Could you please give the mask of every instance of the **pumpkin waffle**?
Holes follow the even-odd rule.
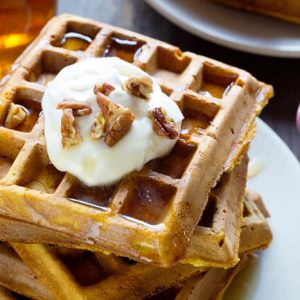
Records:
[[[224,294],[231,283],[237,274],[245,268],[255,257],[255,255],[251,253],[247,253],[242,255],[240,262],[233,268],[227,269],[212,268],[207,271],[192,277],[176,286],[171,287],[170,289],[166,290],[161,293],[149,298],[149,300],[194,300],[210,300],[223,299]]]
[[[169,268],[163,268],[133,261],[128,259],[100,253],[38,244],[11,243],[13,248],[9,247],[7,243],[0,244],[1,253],[7,254],[0,256],[0,284],[21,294],[38,299],[139,299],[161,292],[179,284],[189,278],[208,270],[208,268],[182,264],[178,264]],[[260,212],[261,202],[256,194],[247,193],[244,200],[245,210],[241,236],[240,254],[250,252],[259,248],[266,248],[271,241],[272,235],[263,211]],[[26,268],[22,266],[20,256],[32,272],[25,272]],[[15,262],[7,261],[7,257],[12,258]],[[51,296],[45,292],[45,288],[50,292]],[[18,258],[14,250],[19,254]],[[12,266],[21,265],[17,268]],[[33,284],[36,288],[32,290]]]
[[[0,246],[0,279],[1,285],[11,289],[24,295],[31,298],[35,298],[38,294],[40,299],[51,299],[51,293],[45,288],[40,284],[36,277],[29,268],[30,267],[26,266],[17,254],[9,244],[1,243]]]
[[[197,266],[224,267],[226,268],[234,266],[238,261],[238,256],[240,237],[240,232],[242,217],[242,202],[245,190],[248,159],[245,157],[241,164],[237,165],[232,172],[223,174],[217,186],[211,191],[208,202],[201,220],[193,234],[191,239],[191,243],[185,256],[181,261],[183,263],[189,263]],[[40,230],[33,225],[5,218],[0,218],[0,240],[5,241],[16,242],[32,243],[38,239],[43,241],[43,243],[53,243],[63,246],[80,248],[80,244],[78,240],[72,240],[68,239],[68,245],[65,241],[67,237],[60,233],[56,234],[54,239],[54,233],[50,234],[47,228]],[[96,248],[90,247],[89,250],[96,251]],[[51,236],[51,241],[48,237]]]
[[[252,12],[259,13],[278,18],[283,20],[292,22],[300,24],[300,2],[293,0],[254,0],[250,1],[244,0],[213,0],[216,2],[233,7],[234,8],[245,10]]]
[[[206,299],[210,300],[215,299],[223,299],[223,296],[235,276],[251,262],[255,256],[252,254],[244,254],[241,258],[240,262],[235,267],[228,269],[222,269],[212,268],[183,282],[153,296],[147,297],[150,300],[191,300]],[[25,300],[30,299],[0,286],[0,294],[1,300]],[[33,299],[40,297],[37,292]],[[47,298],[39,298],[42,299],[49,299]]]
[[[231,171],[245,152],[255,132],[254,121],[273,93],[272,87],[258,81],[246,72],[202,56],[187,52],[182,53],[178,48],[136,33],[78,17],[63,14],[49,22],[39,36],[17,60],[8,77],[2,81],[0,100],[0,147],[1,164],[0,199],[0,215],[50,229],[80,241],[81,246],[90,246],[140,261],[169,266],[184,256],[192,233],[200,219],[207,202],[209,193],[224,171]],[[148,163],[141,171],[132,173],[113,186],[93,188],[82,185],[76,178],[55,169],[48,159],[43,134],[43,119],[40,115],[40,103],[47,83],[64,67],[85,57],[117,56],[142,68],[160,83],[163,91],[173,99],[181,109],[185,118],[179,140],[169,155]],[[12,103],[25,107],[27,112],[25,120],[15,128],[8,128],[11,123],[9,111],[16,108]],[[79,38],[72,45],[74,34]]]

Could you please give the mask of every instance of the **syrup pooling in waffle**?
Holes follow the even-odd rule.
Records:
[[[222,99],[230,89],[235,83],[238,77],[236,73],[221,69],[213,65],[208,63],[204,63],[203,68],[203,81],[198,92],[201,94],[207,95],[216,98]]]
[[[69,22],[66,27],[65,32],[63,35],[58,38],[55,38],[53,42],[52,40],[52,45],[57,46],[55,47],[60,47],[73,51],[84,51],[89,47],[96,35],[99,31],[99,28],[96,26],[88,26],[86,27],[78,26],[78,23],[74,22]]]
[[[33,188],[26,190],[26,201],[35,201],[35,209],[42,218],[40,225],[75,236],[84,244],[89,240],[94,244],[130,257],[142,260],[151,260],[161,264],[169,264],[181,256],[205,206],[209,191],[223,171],[236,163],[236,153],[240,153],[245,146],[243,141],[257,114],[263,107],[272,94],[271,88],[257,81],[246,72],[191,53],[181,53],[177,48],[141,35],[107,25],[71,16],[62,16],[53,20],[31,46],[16,62],[17,67],[3,87],[1,93],[0,121],[4,124],[10,103],[20,99],[41,101],[47,82],[66,66],[89,57],[102,57],[113,36],[145,43],[134,57],[134,64],[140,67],[157,80],[166,94],[177,103],[185,117],[182,134],[169,155],[170,159],[180,162],[176,168],[167,159],[159,158],[162,163],[150,162],[140,171],[122,180],[113,191],[106,191],[100,201],[105,209],[97,210],[68,200],[68,194],[80,198],[85,194],[89,195],[88,187],[81,187],[79,195],[75,190],[79,182],[70,175],[59,172],[55,175],[55,183],[50,189],[53,194],[46,192],[37,194]],[[28,180],[35,180],[39,172],[39,168],[34,168],[27,180],[22,174],[32,166],[31,160],[33,153],[41,151],[39,164],[44,170],[49,164],[42,135],[43,122],[41,117],[31,131],[26,133],[4,127],[0,128],[0,140],[4,147],[2,155],[15,161],[2,181],[0,192],[6,194],[1,199],[1,206],[5,203],[6,211],[2,213],[7,216],[36,224],[36,218],[28,210],[27,205],[17,210],[24,194],[22,189]],[[237,78],[231,86],[232,80],[223,80],[221,85],[230,85],[223,97],[219,98],[199,93],[203,81],[204,63],[217,67],[209,70],[228,79],[228,72],[236,74]],[[68,31],[90,36],[93,42],[85,50],[75,51],[66,49],[60,46],[61,39]],[[162,203],[162,215],[158,217],[150,197],[131,196],[140,192],[132,188],[135,178],[146,187],[141,189],[146,191],[150,185],[157,195],[162,195],[166,192],[167,198]],[[136,198],[148,207],[151,217],[144,215],[142,210],[135,210],[134,215],[142,214],[138,219],[132,218],[129,203]],[[11,154],[9,149],[16,143],[24,148],[20,152]],[[53,217],[59,215],[55,208],[58,197],[61,204],[59,213],[61,219]],[[263,89],[262,101],[258,102],[255,96]],[[100,219],[105,220],[106,227],[99,224]],[[108,243],[109,237],[116,236],[115,240]],[[149,226],[150,219],[158,227]],[[205,81],[217,82],[208,76]],[[228,157],[233,157],[228,164],[224,165]],[[39,178],[39,182],[49,182],[44,178]],[[101,236],[95,234],[99,228],[101,228]],[[123,217],[125,211],[130,215]],[[174,239],[169,239],[171,232]],[[68,30],[69,23],[72,28]]]
[[[90,187],[79,181],[75,179],[70,189],[67,193],[69,199],[71,199],[76,202],[84,204],[94,205],[95,207],[102,208],[108,207],[113,197],[113,194],[116,188],[116,186],[115,185],[100,187]]]
[[[92,40],[90,37],[74,32],[69,32],[65,34],[61,42],[61,47],[65,48],[66,49],[77,51],[81,50],[83,51],[87,49],[87,48],[90,44]]]
[[[182,107],[183,113],[185,117],[183,121],[182,129],[181,134],[189,136],[195,136],[205,134],[206,131],[211,124],[218,112],[220,108],[219,104],[214,102],[208,103],[190,95],[191,96],[185,96],[182,100]]]
[[[104,53],[104,57],[118,57],[128,62],[132,63],[135,59],[135,57],[138,57],[144,43],[143,41],[135,40],[130,40],[125,38],[113,36],[110,39],[109,43]]]

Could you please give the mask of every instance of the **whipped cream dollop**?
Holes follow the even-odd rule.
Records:
[[[141,169],[149,160],[168,154],[176,142],[176,139],[171,139],[156,134],[153,129],[153,121],[148,113],[159,107],[163,108],[168,117],[173,119],[177,130],[180,130],[183,116],[177,105],[165,94],[161,90],[153,78],[153,89],[146,100],[131,95],[122,88],[124,82],[133,77],[150,76],[133,65],[117,58],[89,58],[64,68],[47,87],[42,100],[42,106],[45,124],[44,131],[48,155],[52,163],[58,170],[70,173],[89,186],[98,186],[111,184],[119,180],[125,175],[132,171]],[[96,100],[96,96],[94,92],[94,86],[108,82],[115,88],[108,96],[111,101],[126,108],[130,108],[135,117],[131,127],[125,136],[112,147],[108,146],[103,139],[92,139],[90,132],[95,119],[101,112]],[[62,147],[61,121],[62,117],[62,110],[57,108],[58,103],[67,98],[71,98],[89,105],[92,109],[91,114],[75,117],[78,129],[82,138],[80,143],[67,148]]]

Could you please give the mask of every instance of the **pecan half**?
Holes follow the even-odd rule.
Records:
[[[111,147],[117,143],[127,134],[130,129],[135,118],[131,110],[120,105],[113,103],[105,94],[98,92],[96,94],[97,98],[97,102],[100,108],[105,122],[103,134],[105,143]]]
[[[27,114],[27,113],[23,107],[17,104],[10,103],[9,111],[6,117],[5,121],[4,126],[8,128],[13,129],[15,128],[25,121]]]
[[[83,102],[76,100],[72,98],[64,98],[63,101],[58,103],[57,105],[57,109],[72,109],[73,115],[76,116],[82,116],[89,115],[92,111],[91,107],[87,104]]]
[[[113,86],[110,84],[105,82],[102,84],[95,85],[94,90],[94,92],[95,94],[99,92],[100,93],[105,94],[103,95],[109,96],[111,92],[115,90],[114,86]]]
[[[98,139],[102,137],[103,135],[104,128],[105,122],[104,117],[100,114],[98,114],[94,121],[91,129],[91,133],[90,134],[92,139]]]
[[[151,113],[151,114],[153,121],[153,129],[156,134],[160,136],[164,136],[169,138],[171,140],[176,138],[179,134],[176,128],[175,123],[173,119],[167,116],[166,112],[161,108],[155,108]]]
[[[123,87],[126,92],[132,95],[142,99],[147,100],[149,99],[149,94],[152,93],[153,89],[153,82],[151,78],[146,76],[142,77],[134,77],[130,78],[124,82]]]
[[[62,142],[63,148],[68,148],[74,145],[81,143],[82,139],[75,119],[71,108],[65,108],[67,109],[63,109],[63,114],[61,120],[61,126]]]

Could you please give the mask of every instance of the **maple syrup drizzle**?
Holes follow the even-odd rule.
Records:
[[[221,69],[220,67],[212,66],[209,64],[204,63],[203,76],[203,80],[200,88],[198,92],[205,95],[206,94],[213,97],[221,99],[229,92],[232,87],[236,82],[238,75],[232,72],[225,69]]]
[[[205,129],[209,126],[209,123],[205,120],[203,120],[191,119],[188,118],[183,120],[181,132],[179,132],[183,135],[192,135],[194,134],[201,135],[205,133]]]
[[[129,191],[124,205],[121,209],[120,214],[131,217],[149,224],[155,225],[161,223],[162,221],[168,206],[175,192],[176,188],[172,186],[165,185],[160,182],[158,182],[144,178],[136,178],[133,185],[129,187]]]
[[[208,96],[211,96],[215,98],[221,99],[226,92],[228,86],[225,87],[221,85],[217,85],[213,83],[209,82],[203,81],[201,87],[199,91],[199,95],[200,94]]]
[[[201,94],[214,97],[215,98],[221,99],[228,94],[231,89],[235,84],[235,82],[232,82],[228,85],[227,86],[219,85],[212,83],[204,81],[203,82],[201,88],[199,91],[199,94]]]
[[[112,37],[109,44],[106,49],[103,56],[106,57],[118,57],[130,63],[134,61],[135,57],[139,54],[141,49],[144,44],[144,42],[133,40],[124,39],[116,37]]]
[[[80,182],[77,182],[70,190],[68,194],[68,198],[72,201],[90,206],[97,208],[104,209],[108,206],[112,197],[112,195],[115,189],[115,186],[95,187],[89,187]]]
[[[182,128],[180,133],[183,135],[190,135],[195,134],[202,135],[209,126],[213,118],[200,111],[197,111],[190,108],[185,108],[183,113],[185,117],[185,118],[182,123]]]
[[[87,49],[92,42],[92,38],[88,36],[79,33],[73,32],[67,32],[62,39],[60,43],[60,46],[66,49],[74,51],[83,51]]]

